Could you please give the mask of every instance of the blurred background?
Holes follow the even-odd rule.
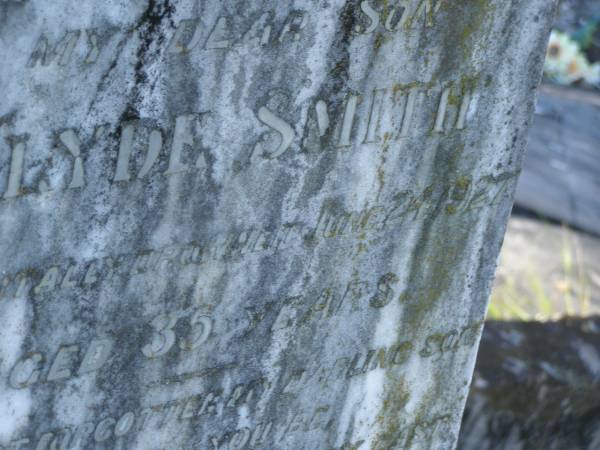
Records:
[[[488,316],[460,438],[459,450],[533,450],[600,450],[600,0],[562,0],[547,52],[544,76],[514,208],[503,247]]]

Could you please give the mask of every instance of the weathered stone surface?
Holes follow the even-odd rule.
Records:
[[[528,322],[491,322],[486,324],[458,446],[459,450],[494,450],[507,449],[516,450],[537,449],[560,450],[594,450],[600,448],[600,394],[598,387],[600,376],[600,318],[568,319],[551,323]]]
[[[186,449],[453,449],[471,374],[494,267],[511,204],[554,3],[548,0],[278,1],[173,1],[11,0],[0,2],[0,83],[4,95],[0,105],[2,272],[0,309],[0,446],[7,448]]]

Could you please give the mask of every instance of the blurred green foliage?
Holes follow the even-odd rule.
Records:
[[[572,34],[572,38],[579,43],[581,49],[585,51],[593,50],[596,47],[600,46],[599,26],[600,24],[600,13],[595,17],[591,18],[584,23],[581,27]]]

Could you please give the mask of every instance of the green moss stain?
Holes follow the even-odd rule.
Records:
[[[488,23],[493,17],[496,7],[490,0],[464,0],[462,1],[443,1],[440,5],[440,11],[437,13],[453,19],[452,24],[446,19],[446,39],[447,45],[453,45],[460,53],[461,59],[465,61],[469,60],[473,54],[476,44],[484,38],[489,29]]]
[[[467,159],[470,154],[464,141],[448,132],[448,139],[440,144],[429,174],[425,177],[432,184],[418,202],[428,205],[415,213],[414,224],[419,228],[408,264],[403,291],[396,294],[402,306],[402,329],[398,331],[398,341],[410,341],[421,347],[427,336],[435,336],[431,316],[440,312],[441,304],[450,309],[453,299],[446,297],[464,284],[463,263],[469,255],[472,229],[461,214],[466,199],[473,188],[472,166]],[[486,41],[495,12],[495,7],[490,0],[416,0],[405,12],[404,29],[393,31],[386,30],[384,24],[398,3],[387,0],[370,1],[381,15],[381,23],[373,35],[374,50],[379,51],[389,39],[395,39],[409,30],[422,33],[422,42],[432,41],[431,50],[444,50],[440,56],[432,52],[432,62],[440,60],[429,82],[417,81],[392,85],[392,96],[417,88],[422,91],[448,86],[448,79],[457,80],[451,86],[447,124],[453,124],[466,96],[484,85],[488,87],[492,80],[475,73],[474,55]],[[455,422],[456,416],[436,415],[447,389],[447,381],[443,370],[436,371],[428,382],[427,392],[414,400],[407,381],[402,372],[388,368],[385,374],[385,385],[377,422],[379,430],[374,449],[381,450],[413,445],[419,430],[432,430],[445,421]],[[387,181],[384,168],[389,137],[384,135],[381,159],[375,175],[381,193]],[[358,253],[367,251],[366,237],[361,237]],[[428,59],[428,52],[422,52],[421,62]],[[468,148],[477,147],[477,142],[468,142]],[[435,186],[444,186],[443,196]],[[411,405],[410,415],[405,409],[410,400]],[[411,404],[416,400],[416,410]],[[415,347],[415,353],[423,349]]]
[[[384,136],[384,143],[381,150],[380,162],[377,168],[377,178],[379,186],[378,189],[377,198],[378,200],[384,189],[386,180],[385,179],[385,167],[388,159],[389,143]]]
[[[373,43],[375,51],[378,51],[381,47],[385,41],[385,38],[383,34],[381,33],[377,33],[375,37],[374,44]]]
[[[426,217],[422,217],[422,229],[413,253],[406,288],[399,298],[403,306],[402,330],[398,332],[399,340],[411,339],[415,344],[415,353],[421,352],[426,336],[435,336],[431,326],[431,316],[438,311],[441,301],[447,308],[452,304],[446,296],[453,291],[453,283],[461,278],[461,269],[460,262],[464,261],[471,230],[464,226],[458,226],[457,207],[452,202],[454,198],[464,197],[473,184],[470,176],[459,176],[449,183],[447,189],[435,208],[429,211]],[[417,400],[417,407],[408,414],[405,408],[410,395],[406,382],[401,376],[388,371],[385,377],[385,389],[378,420],[381,428],[377,440],[377,449],[391,449],[403,444],[407,449],[420,444],[436,433],[444,423],[452,423],[456,418],[439,412],[440,401],[447,392],[447,373],[443,370],[438,370],[433,373],[425,394]],[[435,165],[441,170],[441,165]]]
[[[380,450],[391,448],[400,439],[405,431],[405,425],[401,419],[407,413],[403,410],[410,399],[410,387],[403,377],[397,375],[389,374],[386,378],[385,395],[385,399],[382,404],[382,408],[376,418],[380,430],[375,439],[375,449]]]

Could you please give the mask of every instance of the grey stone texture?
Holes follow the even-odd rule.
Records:
[[[0,326],[0,447],[4,449],[453,449],[473,368],[495,265],[515,189],[555,3],[548,0],[272,1],[5,0],[0,3],[0,187],[1,271]]]

